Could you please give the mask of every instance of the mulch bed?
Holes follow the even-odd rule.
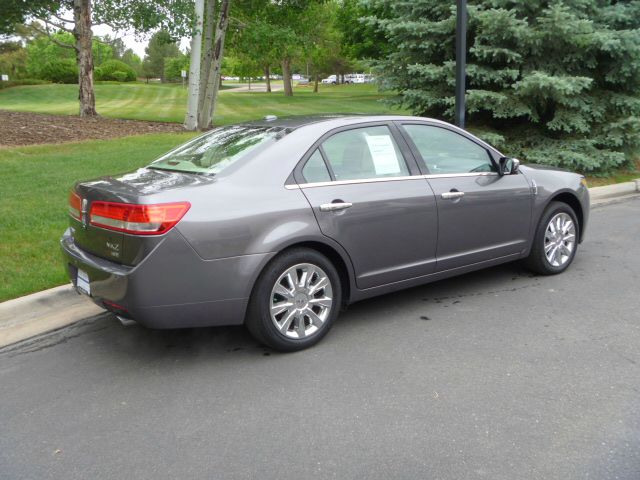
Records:
[[[63,143],[94,139],[108,139],[126,136],[154,133],[184,132],[183,125],[175,123],[115,119],[102,117],[82,118],[75,116],[50,115],[24,112],[16,112],[0,110],[0,146],[18,146],[40,144]]]

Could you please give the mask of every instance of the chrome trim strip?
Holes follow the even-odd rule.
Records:
[[[432,174],[424,175],[421,177],[427,179],[446,178],[464,177],[487,176],[498,176],[498,173],[494,172],[471,172],[467,173],[443,174]]]
[[[299,185],[300,188],[310,188],[326,186],[341,185],[355,184],[370,183],[376,183],[394,181],[413,180],[423,178],[420,176],[399,176],[397,177],[388,177],[372,178],[364,179],[344,180],[340,180],[324,182],[319,182],[300,184]]]
[[[286,185],[285,188],[290,190],[312,188],[328,186],[341,185],[388,182],[393,181],[402,181],[420,179],[431,179],[446,178],[467,177],[490,176],[498,176],[498,173],[494,172],[473,172],[469,173],[435,174],[391,177],[388,177],[361,179],[336,181],[320,182]]]

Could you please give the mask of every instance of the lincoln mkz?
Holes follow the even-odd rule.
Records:
[[[154,329],[244,324],[259,341],[278,350],[293,351],[316,344],[329,330],[341,310],[352,302],[519,259],[537,274],[559,274],[570,265],[583,238],[589,214],[589,193],[582,175],[541,166],[523,165],[467,132],[438,120],[405,116],[326,116],[282,119],[268,117],[263,120],[214,129],[170,151],[143,169],[76,184],[69,197],[70,226],[61,239],[66,268],[75,287],[108,311]]]

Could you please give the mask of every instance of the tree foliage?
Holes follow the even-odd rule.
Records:
[[[78,69],[76,63],[75,53],[73,49],[63,47],[62,45],[72,45],[74,41],[73,35],[66,32],[58,32],[48,36],[38,34],[28,41],[26,49],[26,74],[32,78],[47,80],[57,83],[78,83]],[[95,38],[92,43],[93,54],[98,66],[112,58],[113,54],[111,47]]]
[[[164,66],[164,76],[165,80],[170,82],[175,81],[180,81],[182,77],[181,74],[182,70],[189,72],[189,65],[190,61],[188,56],[183,54],[178,55],[178,56],[165,59]]]
[[[342,34],[341,44],[346,57],[353,59],[377,59],[384,58],[388,52],[390,46],[381,30],[372,24],[360,20],[367,15],[374,15],[384,18],[388,9],[384,6],[371,6],[366,9],[361,0],[342,0],[336,9],[336,27]]]
[[[25,78],[27,75],[26,65],[27,61],[27,54],[26,49],[22,46],[20,42],[14,42],[10,41],[8,42],[0,43],[0,74],[7,74],[11,80]]]
[[[238,0],[232,15],[239,20],[232,26],[231,44],[234,58],[241,64],[246,64],[243,70],[254,71],[260,68],[266,76],[269,71],[282,71],[285,84],[285,94],[290,93],[287,88],[290,81],[286,74],[295,69],[300,72],[308,71],[313,77],[330,73],[342,73],[341,68],[348,69],[351,64],[348,51],[343,46],[344,31],[349,20],[342,18],[344,29],[339,25],[341,11],[346,3],[339,0]]]
[[[515,2],[511,0],[474,0],[469,6],[467,89],[468,121],[507,149],[529,161],[562,166],[587,172],[605,172],[629,162],[640,149],[640,2],[636,0],[556,0],[548,2]],[[362,0],[372,13],[365,22],[385,35],[391,47],[388,56],[378,63],[383,86],[399,92],[397,102],[409,107],[415,114],[453,119],[455,76],[455,4],[441,0],[418,0],[410,2],[386,0]]]
[[[145,50],[145,56],[142,65],[144,76],[148,78],[160,78],[164,82],[165,70],[165,63],[166,59],[180,56],[181,54],[176,40],[172,37],[168,31],[160,30],[152,35]]]
[[[132,49],[128,48],[122,53],[122,55],[119,59],[124,63],[128,65],[136,72],[136,76],[142,76],[142,60]]]

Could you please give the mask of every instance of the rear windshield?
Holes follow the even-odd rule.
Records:
[[[255,150],[273,143],[284,136],[286,131],[281,128],[250,126],[230,126],[216,129],[184,144],[164,155],[149,165],[149,168],[208,174],[217,174],[225,168]]]

